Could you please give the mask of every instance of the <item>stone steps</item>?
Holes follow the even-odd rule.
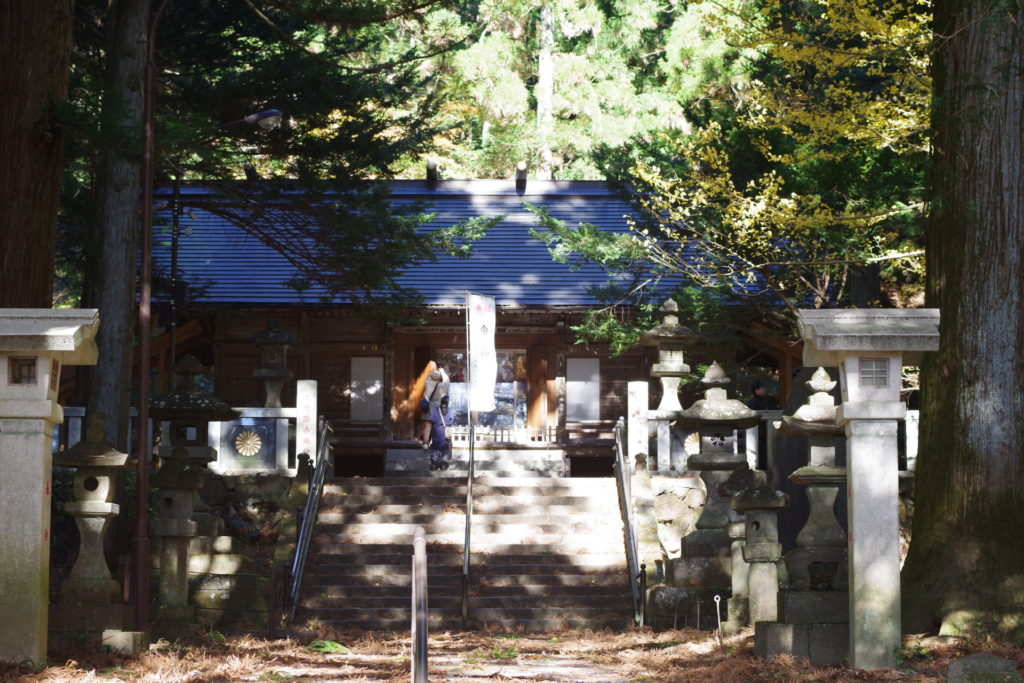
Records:
[[[483,476],[475,485],[469,596],[471,624],[534,631],[563,628],[619,628],[630,624],[632,608],[614,480]],[[411,596],[412,536],[418,526],[425,530],[427,541],[427,585],[431,628],[461,626],[465,490],[465,479],[403,478],[332,480],[327,483],[296,615],[296,626],[310,620],[339,628],[409,628]]]

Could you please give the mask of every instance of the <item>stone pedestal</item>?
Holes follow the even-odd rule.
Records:
[[[0,594],[3,598],[3,618],[0,622],[0,662],[43,664],[46,658],[48,622],[52,441],[54,426],[63,421],[63,411],[57,400],[61,365],[95,365],[97,354],[94,338],[100,321],[96,310],[48,309],[4,309],[0,311],[0,472],[4,473],[0,485],[0,519],[4,528],[0,538]]]
[[[899,401],[902,364],[918,364],[923,352],[938,349],[938,311],[934,309],[892,310],[871,309],[834,311],[799,310],[799,321],[805,341],[804,364],[839,366],[842,403],[836,410],[836,422],[843,427],[847,437],[849,597],[850,612],[849,661],[855,668],[870,669],[894,666],[901,643],[900,616],[897,421],[905,415],[905,405]]]

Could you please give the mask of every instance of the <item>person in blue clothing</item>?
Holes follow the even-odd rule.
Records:
[[[449,398],[446,394],[440,400],[438,405],[432,409],[430,416],[430,471],[449,469],[452,453],[451,443],[448,437],[448,427],[452,426],[455,417],[449,414]]]

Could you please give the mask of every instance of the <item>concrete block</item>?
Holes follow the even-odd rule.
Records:
[[[972,681],[1024,681],[1018,673],[1015,662],[985,653],[959,659],[951,662],[948,671],[948,683],[966,683]]]
[[[111,629],[102,631],[101,648],[124,655],[137,655],[147,650],[149,643],[149,631],[126,631]]]
[[[785,591],[779,593],[778,602],[779,610],[778,615],[779,621],[796,624],[832,624],[849,622],[849,596],[847,592],[831,591]]]
[[[755,654],[760,657],[770,659],[782,654],[790,654],[794,656],[809,659],[810,655],[808,640],[808,630],[806,625],[771,622],[757,622],[755,626]]]

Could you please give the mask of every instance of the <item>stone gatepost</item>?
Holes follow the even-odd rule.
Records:
[[[643,333],[641,343],[658,348],[659,360],[651,369],[651,375],[661,379],[662,395],[658,409],[648,411],[648,419],[656,424],[657,441],[656,470],[665,474],[671,469],[681,472],[685,469],[685,452],[679,447],[673,449],[671,423],[683,412],[678,395],[681,378],[690,372],[689,366],[684,362],[683,353],[684,343],[696,337],[688,328],[679,324],[677,303],[670,298],[662,304],[663,323]]]
[[[757,485],[741,492],[733,498],[732,506],[735,511],[745,516],[746,543],[742,550],[743,558],[748,564],[749,615],[751,623],[774,622],[777,618],[777,605],[779,582],[777,565],[782,555],[782,546],[779,542],[777,512],[789,505],[789,496],[766,485],[764,472],[757,472]]]
[[[711,363],[702,382],[708,387],[705,396],[679,415],[675,426],[681,429],[698,431],[702,450],[688,459],[689,469],[698,471],[707,493],[705,504],[696,524],[696,530],[682,540],[681,557],[674,561],[673,578],[676,585],[698,589],[708,597],[716,593],[729,593],[731,584],[732,543],[727,530],[730,523],[739,521],[730,507],[730,497],[720,494],[720,487],[734,471],[747,467],[746,453],[736,452],[736,430],[749,428],[760,420],[760,416],[736,399],[728,399],[724,386],[731,381],[717,363]]]
[[[119,514],[119,505],[113,502],[118,472],[126,465],[128,454],[120,452],[105,439],[105,416],[89,415],[87,419],[86,439],[54,457],[59,466],[77,468],[73,479],[74,501],[65,504],[64,509],[75,518],[80,538],[77,559],[68,576],[60,585],[60,596],[52,611],[51,630],[98,636],[104,631],[122,629],[128,621],[127,606],[121,602],[119,583],[112,578],[104,554],[104,541],[110,521]]]
[[[94,339],[100,321],[97,310],[51,309],[4,309],[0,311],[0,473],[0,518],[3,530],[0,540],[0,593],[2,597],[4,618],[0,622],[0,661],[14,663],[30,662],[35,667],[45,663],[47,643],[52,451],[53,427],[63,421],[63,410],[57,401],[61,365],[94,365],[98,357]]]
[[[870,669],[895,666],[901,642],[900,615],[897,421],[906,415],[906,406],[900,400],[901,372],[904,362],[917,365],[923,352],[939,348],[939,311],[935,309],[857,309],[849,310],[799,310],[799,322],[804,340],[804,364],[839,367],[842,402],[836,412],[836,421],[843,426],[847,437],[849,593],[850,619],[849,661],[855,668]]]

